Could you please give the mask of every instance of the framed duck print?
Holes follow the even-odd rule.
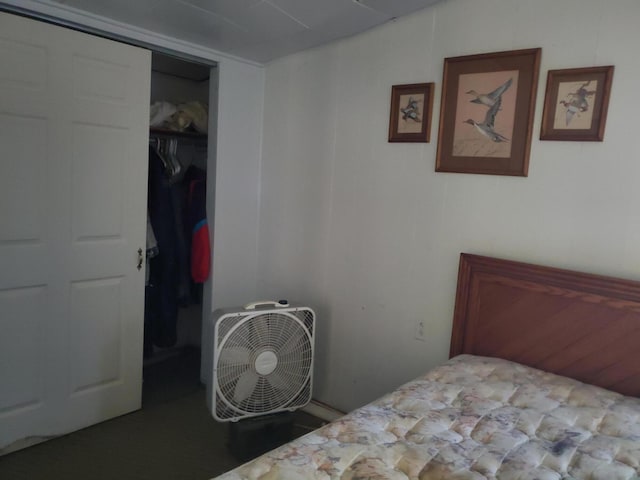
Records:
[[[436,172],[448,172],[522,176],[527,176],[532,129],[541,53],[541,48],[530,49],[445,58],[439,132],[436,159]]]
[[[614,69],[613,65],[597,67],[578,68],[558,70],[550,70],[548,73],[540,140],[589,141],[603,141],[610,93]]]
[[[430,137],[434,83],[417,83],[419,84],[392,85],[391,103],[388,142],[420,142],[429,143]]]

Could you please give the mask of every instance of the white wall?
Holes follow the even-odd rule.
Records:
[[[158,101],[168,101],[175,104],[184,103],[191,101],[198,101],[208,105],[209,101],[209,81],[195,81],[159,72],[151,71],[151,103]]]
[[[208,206],[207,210],[213,249],[212,270],[210,285],[212,294],[209,307],[209,298],[205,297],[205,311],[244,304],[256,298],[257,246],[259,192],[264,86],[264,72],[262,68],[228,59],[221,59],[218,68],[217,130],[210,132],[210,141],[217,145],[215,156],[215,184],[208,183],[207,198]],[[201,379],[208,383],[212,374],[212,333],[211,322],[203,323]],[[210,164],[208,172],[213,171]],[[215,114],[215,108],[209,114]]]
[[[636,136],[638,60],[640,4],[637,0],[484,0],[448,0],[424,11],[347,40],[284,58],[269,65],[266,70],[259,246],[258,296],[290,298],[319,308],[315,398],[345,410],[364,404],[447,358],[459,252],[468,252],[640,279],[640,166]],[[428,144],[388,144],[387,139],[390,91],[393,84],[436,81],[432,138],[437,139],[443,61],[444,57],[542,46],[542,60],[528,178],[434,173],[436,139]],[[616,66],[604,142],[542,142],[538,139],[547,70],[611,64]],[[426,321],[428,334],[426,343],[413,339],[417,321]]]

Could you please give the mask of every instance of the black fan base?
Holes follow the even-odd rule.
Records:
[[[293,439],[294,414],[290,411],[243,419],[229,424],[229,439],[228,448],[232,455],[240,461],[247,461],[290,441]]]

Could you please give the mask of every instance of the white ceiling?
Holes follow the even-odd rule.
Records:
[[[361,32],[397,17],[411,13],[435,3],[441,0],[49,0],[45,0],[40,3],[61,4],[208,47],[219,51],[261,63],[265,63],[279,57]]]

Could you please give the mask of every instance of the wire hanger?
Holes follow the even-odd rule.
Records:
[[[149,138],[149,143],[154,149],[161,161],[166,175],[170,183],[173,183],[180,178],[180,173],[184,170],[177,154],[178,143],[178,139],[174,137],[158,137],[154,136]]]

